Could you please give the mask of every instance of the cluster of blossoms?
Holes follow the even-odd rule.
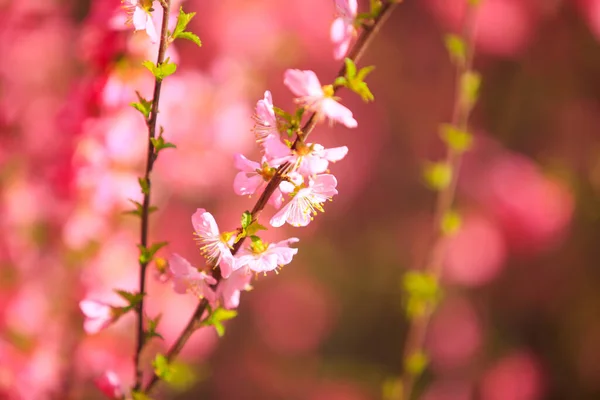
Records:
[[[252,161],[241,154],[235,154],[235,166],[239,171],[234,180],[233,186],[236,194],[250,196],[268,189],[267,185],[276,175],[280,174],[280,182],[272,191],[268,202],[278,210],[269,221],[271,227],[280,227],[287,223],[295,227],[303,227],[309,224],[318,211],[323,211],[323,204],[337,194],[337,179],[328,170],[329,163],[344,159],[349,149],[345,146],[328,149],[319,144],[304,142],[300,126],[301,118],[305,111],[312,112],[317,121],[328,119],[332,122],[339,122],[350,128],[356,127],[357,123],[349,109],[342,105],[333,97],[333,86],[322,86],[314,71],[292,69],[285,72],[284,84],[297,96],[295,100],[298,108],[294,114],[289,114],[273,105],[271,93],[266,91],[263,98],[256,103],[253,132],[263,154],[260,162]],[[241,292],[250,288],[250,282],[253,274],[275,271],[291,262],[298,249],[289,247],[300,240],[294,237],[274,243],[265,242],[257,235],[257,231],[267,229],[258,223],[250,212],[243,213],[247,220],[239,230],[221,233],[213,216],[204,209],[198,209],[192,217],[192,223],[203,255],[210,266],[219,266],[222,280],[216,288],[217,280],[212,276],[197,269],[179,255],[173,254],[169,260],[175,291],[179,293],[191,292],[200,298],[206,298],[212,307],[237,308]],[[234,244],[247,237],[251,240],[249,245],[235,249]],[[298,133],[296,139],[292,140],[294,133]],[[290,199],[284,204],[286,198]]]

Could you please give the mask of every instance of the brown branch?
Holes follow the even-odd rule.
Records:
[[[162,84],[162,79],[155,78],[154,88],[150,114],[146,122],[148,129],[148,144],[146,166],[144,177],[145,183],[147,189],[144,194],[142,209],[141,222],[140,243],[143,248],[147,248],[148,244],[148,238],[150,206],[151,181],[150,178],[156,157],[155,150],[152,140],[156,137],[157,115],[158,117],[160,96]],[[140,260],[140,265],[139,292],[142,296],[141,300],[136,309],[137,319],[137,341],[134,359],[135,371],[135,382],[134,389],[138,390],[142,385],[143,372],[140,363],[140,356],[145,343],[144,316],[144,297],[145,291],[146,273],[149,262]],[[156,64],[159,65],[163,63],[165,58],[168,42],[168,24],[171,0],[163,0],[160,2],[163,10],[163,16],[160,37],[159,49]]]
[[[442,233],[441,226],[444,217],[451,209],[454,201],[462,157],[460,153],[454,150],[452,146],[448,146],[445,161],[450,168],[452,175],[450,184],[439,192],[435,206],[434,217],[433,235],[431,239],[430,251],[421,270],[431,274],[438,280],[441,276],[446,244]],[[454,101],[451,124],[462,131],[467,131],[471,108],[462,105],[462,95],[461,78],[471,70],[473,61],[473,35],[475,20],[476,6],[468,5],[462,36],[467,43],[467,51],[465,63],[457,63]],[[428,327],[434,307],[430,307],[423,315],[415,317],[410,320],[403,356],[405,367],[411,356],[422,351],[423,349]],[[404,370],[402,381],[402,400],[410,400],[418,377],[408,371]]]
[[[349,53],[347,57],[356,62],[360,59],[385,21],[387,20],[395,7],[399,2],[395,1],[391,1],[384,4],[381,9],[379,14],[371,26],[364,29]],[[195,330],[199,328],[201,319],[209,303],[204,299],[198,305],[188,323],[180,335],[165,356],[169,362],[175,358],[180,352]],[[281,182],[291,166],[288,162],[279,167],[263,191],[256,203],[251,212],[253,220],[257,220],[260,214],[265,207],[268,201]],[[299,142],[305,140],[315,127],[318,121],[315,113],[313,113],[301,129],[291,148],[295,148]],[[159,378],[155,373],[143,391],[147,393],[159,382]],[[234,244],[232,251],[233,256],[237,253],[243,244],[246,238],[244,237]],[[215,267],[213,275],[217,281],[217,286],[221,278],[219,270]],[[345,63],[338,72],[338,76],[345,76]],[[333,89],[337,91],[339,87]]]

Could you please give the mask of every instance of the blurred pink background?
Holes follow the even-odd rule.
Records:
[[[432,364],[416,390],[426,400],[600,399],[600,276],[596,262],[600,257],[600,0],[483,0],[478,22],[475,66],[483,75],[482,95],[470,124],[477,138],[463,165],[456,202],[465,219],[462,231],[451,240],[444,271],[445,295],[426,338]],[[142,117],[127,104],[135,100],[135,89],[149,97],[153,81],[140,62],[157,54],[144,34],[117,24],[118,0],[0,0],[0,260],[0,399],[101,399],[92,381],[108,368],[117,372],[125,385],[133,380],[133,315],[129,315],[95,336],[84,335],[78,301],[85,297],[118,303],[113,288],[136,290],[138,221],[121,213],[140,195],[137,180],[144,166],[146,132]],[[195,379],[181,387],[160,386],[156,399],[379,400],[384,382],[399,375],[406,326],[400,282],[403,272],[417,265],[425,255],[435,197],[420,180],[421,165],[444,154],[436,130],[451,117],[454,72],[443,45],[444,32],[457,32],[463,10],[462,0],[406,1],[398,7],[359,65],[377,65],[368,81],[377,101],[367,105],[347,91],[340,94],[359,122],[357,130],[320,125],[310,139],[327,147],[348,145],[347,159],[330,167],[339,180],[339,194],[309,227],[277,232],[278,237],[299,236],[299,256],[278,275],[260,276],[242,299],[238,317],[227,325],[227,334],[221,341],[209,327],[195,334],[181,357],[195,372]],[[324,83],[330,83],[340,65],[333,60],[329,32],[334,13],[333,2],[318,0],[185,0],[184,10],[197,12],[191,28],[203,40],[203,47],[177,42],[169,54],[180,65],[176,74],[165,80],[159,123],[178,148],[162,153],[155,167],[153,202],[161,208],[151,218],[151,239],[171,242],[161,255],[178,252],[198,266],[202,260],[193,240],[190,216],[199,206],[213,213],[224,230],[236,227],[241,213],[255,203],[232,192],[234,152],[256,159],[259,153],[250,130],[254,105],[268,88],[278,106],[290,109],[292,96],[282,83],[285,68],[314,69]],[[164,315],[159,329],[166,341],[154,340],[143,354],[148,367],[156,351],[165,351],[186,323],[196,303],[192,296],[180,296],[150,273],[148,313]]]

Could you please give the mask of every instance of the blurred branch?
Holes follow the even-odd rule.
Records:
[[[441,277],[443,261],[446,250],[446,242],[442,227],[445,216],[452,211],[461,164],[462,153],[456,150],[452,145],[448,145],[445,162],[451,172],[450,183],[439,191],[435,207],[433,233],[428,254],[423,265],[420,270],[432,276],[437,283]],[[451,125],[458,128],[462,132],[467,132],[469,118],[472,107],[465,104],[465,92],[464,81],[466,76],[472,72],[473,54],[473,41],[476,12],[478,0],[463,0],[468,3],[463,27],[462,38],[465,44],[464,60],[456,63],[455,93]],[[399,400],[410,400],[419,374],[406,367],[414,357],[420,357],[425,354],[423,349],[428,326],[435,307],[430,304],[423,314],[410,318],[406,342],[404,347],[403,360],[404,368],[401,383],[403,388],[399,392]]]
[[[150,114],[146,122],[148,129],[148,144],[146,166],[144,177],[146,188],[144,191],[141,220],[140,245],[144,248],[148,248],[148,233],[150,208],[151,182],[150,178],[154,163],[156,159],[155,148],[152,139],[156,138],[156,132],[157,120],[162,82],[157,76],[155,80]],[[137,341],[135,353],[135,382],[134,389],[137,390],[141,387],[143,375],[142,369],[140,365],[140,356],[146,340],[144,326],[144,301],[146,274],[149,262],[140,257],[140,269],[139,292],[143,296],[136,309],[137,317]],[[165,57],[168,44],[168,24],[171,0],[162,0],[160,3],[162,8],[163,14],[160,36],[159,48],[156,65],[160,65],[165,61]]]
[[[395,7],[400,1],[389,1],[383,4],[378,15],[371,26],[367,27],[362,31],[347,57],[356,62],[360,59]],[[204,298],[198,305],[188,323],[180,335],[165,356],[169,362],[176,358],[193,332],[199,328],[203,315],[206,310],[208,303]],[[266,205],[271,196],[278,187],[291,165],[289,163],[285,163],[278,168],[276,172],[267,185],[253,208],[251,212],[253,220],[257,220],[260,214]],[[304,141],[313,130],[317,123],[316,113],[313,113],[301,129],[301,133],[297,136],[291,148],[295,148],[299,142]],[[160,380],[155,373],[144,390],[144,393],[148,393],[156,384]],[[243,244],[246,238],[245,237],[234,244],[232,251],[233,256],[237,253]],[[213,268],[213,275],[217,281],[217,286],[222,278],[218,268]],[[337,76],[344,76],[345,72],[345,64],[343,64],[339,71]],[[334,87],[335,91],[340,88]]]

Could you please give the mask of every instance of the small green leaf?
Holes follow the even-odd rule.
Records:
[[[459,213],[451,210],[452,211],[448,211],[443,215],[440,226],[441,231],[444,236],[452,236],[456,234],[460,229],[462,222],[461,217]]]
[[[131,106],[143,114],[144,118],[147,120],[149,117],[151,110],[151,108],[152,102],[142,97],[138,91],[136,91],[136,95],[137,95],[139,101],[131,103]]]
[[[381,0],[370,0],[370,11],[372,18],[376,18],[379,14],[381,10],[382,6],[382,4]]]
[[[191,41],[201,48],[202,44],[198,36],[191,32],[182,32],[177,35],[176,38],[185,39]]]
[[[143,214],[143,205],[140,203],[134,200],[130,199],[128,199],[131,203],[135,205],[135,209],[131,210],[124,211],[123,213],[126,214],[133,215],[141,217]],[[148,214],[150,214],[158,210],[158,207],[154,206],[150,206],[149,208],[148,206]]]
[[[461,37],[457,35],[451,34],[445,35],[445,42],[446,48],[452,61],[458,65],[461,66],[465,64],[467,55],[467,45]]]
[[[345,62],[346,71],[345,75],[350,81],[356,77],[356,66],[353,60],[349,58],[345,58],[344,62]]]
[[[137,179],[140,186],[141,190],[144,195],[148,195],[149,193],[149,183],[147,179],[141,177]]]
[[[334,87],[346,87],[347,83],[348,83],[347,79],[344,77],[338,76],[335,80],[333,84]]]
[[[409,357],[405,360],[404,367],[407,372],[414,377],[417,377],[421,375],[429,363],[429,359],[426,354],[422,351],[417,351],[407,356]]]
[[[242,216],[241,221],[241,225],[244,230],[248,228],[252,222],[253,218],[251,213],[249,211],[245,211]]]
[[[146,60],[141,64],[144,66],[154,75],[157,80],[162,80],[166,77],[173,74],[176,71],[177,67],[175,63],[170,62],[170,58],[168,58],[159,65],[157,65],[150,61]]]
[[[161,319],[162,315],[161,313],[154,318],[147,318],[148,324],[148,328],[146,332],[145,333],[146,340],[148,340],[154,337],[157,337],[163,340],[165,340],[164,339],[161,334],[159,334],[156,330]]]
[[[481,75],[474,71],[467,71],[461,76],[460,81],[460,97],[461,99],[460,104],[464,111],[469,112],[472,108],[476,102],[478,98],[481,81]]]
[[[183,12],[183,7],[180,7],[180,8],[175,29],[173,33],[174,37],[186,31],[187,26],[191,20],[196,14],[195,12],[187,13]]]
[[[157,377],[169,383],[172,379],[174,371],[169,364],[169,362],[165,356],[159,353],[156,356],[152,364],[154,369],[154,371]]]
[[[473,139],[472,135],[468,132],[461,130],[454,126],[449,124],[442,124],[440,127],[440,135],[442,139],[451,149],[459,153],[462,153],[470,149],[472,145]]]
[[[207,318],[200,324],[203,326],[213,326],[215,329],[219,337],[222,337],[225,333],[225,328],[222,322],[228,320],[235,318],[237,315],[237,311],[233,310],[229,310],[222,308],[217,308],[211,312]]]
[[[415,318],[423,315],[431,309],[439,300],[441,296],[438,280],[434,275],[428,273],[417,271],[409,271],[403,276],[402,285],[404,291],[407,297],[405,302],[406,308],[406,312],[409,318]]]
[[[452,171],[451,166],[444,162],[438,162],[436,163],[431,163],[427,164],[424,170],[424,178],[426,183],[431,189],[436,190],[442,190],[448,187],[451,182],[452,178]]]
[[[375,68],[375,66],[368,66],[360,69],[356,77],[358,79],[356,80],[363,81]]]
[[[247,235],[252,236],[250,235],[255,235],[258,231],[263,230],[267,230],[267,228],[256,221],[255,221],[251,223],[246,230]]]
[[[156,252],[161,248],[167,245],[169,242],[160,242],[152,244],[149,248],[147,248],[138,243],[138,247],[140,251],[139,262],[143,264],[147,264],[151,262]]]

